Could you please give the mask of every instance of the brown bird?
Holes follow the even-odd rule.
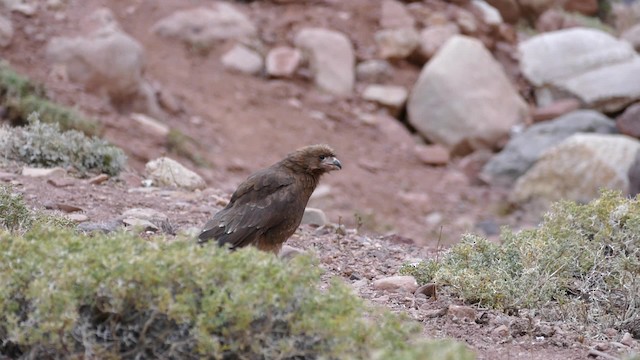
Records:
[[[311,145],[299,149],[289,154],[282,160],[267,168],[254,173],[241,183],[233,194],[228,205],[217,213],[205,225],[197,239],[200,244],[214,238],[220,246],[229,244],[231,249],[252,245],[263,251],[270,251],[277,254],[286,240],[296,231],[302,219],[306,205],[320,178],[324,173],[343,168],[341,163],[336,157],[332,148],[326,145]]]

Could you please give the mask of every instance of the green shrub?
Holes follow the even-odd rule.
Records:
[[[416,340],[421,328],[417,323],[408,323],[396,316],[367,306],[345,285],[337,281],[327,289],[319,289],[320,269],[310,256],[299,256],[286,263],[269,254],[250,248],[234,252],[214,246],[196,246],[191,240],[141,239],[129,233],[119,233],[87,237],[65,230],[39,228],[20,236],[4,233],[0,234],[0,353],[13,358],[74,358],[149,359],[154,358],[193,359],[204,358],[227,359],[317,359],[470,359],[474,357],[463,345],[444,341],[424,342]]]
[[[2,131],[6,132],[0,136],[0,150],[7,158],[35,166],[48,167],[61,166],[65,167],[72,166],[82,174],[90,172],[101,172],[116,176],[124,167],[127,158],[122,150],[97,137],[89,138],[79,131],[71,130],[62,133],[57,123],[48,124],[40,122],[38,116],[34,112],[27,126],[20,128],[3,127]]]
[[[14,193],[12,188],[6,185],[0,184],[0,228],[10,232],[23,232],[34,226],[41,226],[64,227],[70,226],[71,222],[63,217],[51,215],[36,211],[29,210],[22,195],[18,193]]]
[[[92,119],[87,118],[76,111],[54,103],[46,99],[45,93],[42,87],[35,85],[27,78],[18,74],[10,68],[6,62],[0,61],[0,104],[6,111],[6,116],[12,123],[22,124],[26,123],[31,113],[38,112],[42,121],[46,123],[54,123],[59,124],[62,130],[77,130],[89,135],[98,135],[101,129],[98,122]]]
[[[469,302],[504,310],[532,309],[550,320],[558,319],[591,325],[600,330],[611,326],[633,332],[635,336],[640,336],[640,304],[637,300],[640,293],[640,199],[625,199],[616,192],[603,192],[600,198],[586,205],[569,202],[558,203],[546,214],[542,223],[535,229],[514,232],[504,229],[502,235],[502,244],[496,244],[478,236],[466,235],[458,245],[452,247],[438,260],[428,260],[416,265],[405,265],[400,272],[415,275],[420,283],[432,281],[447,285],[457,295]]]

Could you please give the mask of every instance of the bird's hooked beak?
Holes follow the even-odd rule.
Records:
[[[338,170],[342,169],[342,165],[340,161],[335,157],[328,157],[323,160],[322,161],[322,165],[329,170]]]

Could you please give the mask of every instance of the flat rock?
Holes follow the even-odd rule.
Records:
[[[234,47],[222,56],[221,61],[224,67],[240,72],[248,74],[257,74],[261,72],[264,66],[262,56],[255,51],[241,44],[236,44]]]
[[[130,118],[141,127],[142,127],[145,132],[156,136],[161,138],[165,138],[169,135],[170,130],[169,126],[152,117],[145,114],[139,113],[131,113]]]
[[[152,27],[152,31],[160,36],[179,40],[196,47],[210,49],[220,41],[233,40],[254,39],[258,33],[256,27],[250,19],[231,4],[224,2],[216,2],[210,7],[200,7],[178,11],[160,20]]]
[[[552,103],[546,106],[537,108],[532,112],[532,118],[534,122],[539,122],[557,118],[561,116],[576,110],[580,109],[580,102],[575,99],[569,98],[552,102]]]
[[[374,59],[372,60],[367,60],[360,63],[356,66],[356,76],[357,80],[367,82],[373,83],[382,82],[390,78],[393,72],[393,67],[385,60]]]
[[[160,186],[173,186],[189,190],[203,189],[207,186],[203,179],[199,175],[185,167],[176,161],[167,157],[163,157],[150,161],[145,165],[145,169],[150,179]]]
[[[77,230],[86,233],[96,232],[107,233],[113,232],[122,226],[122,222],[119,220],[112,220],[114,221],[100,222],[84,222],[80,224],[76,227]]]
[[[297,48],[303,52],[309,60],[315,83],[319,88],[332,94],[340,96],[347,96],[351,94],[355,80],[355,56],[352,43],[346,35],[337,31],[321,28],[305,28],[298,32],[295,37],[294,42]]]
[[[575,134],[543,153],[534,166],[518,179],[511,194],[511,200],[518,203],[533,202],[543,205],[563,199],[586,203],[598,197],[601,189],[610,189],[619,190],[626,194],[629,190],[628,172],[640,147],[640,142],[625,135],[595,134]]]
[[[65,215],[66,218],[76,223],[81,223],[85,222],[89,220],[89,218],[88,216],[84,214],[80,214],[72,213],[73,214],[69,214]]]
[[[398,115],[406,103],[408,95],[408,91],[403,86],[385,85],[368,85],[364,90],[361,97],[365,100],[375,102],[389,109],[391,114],[394,116]]]
[[[560,143],[567,138],[576,133],[591,133],[612,134],[616,132],[615,125],[611,119],[593,110],[578,110],[549,121],[534,124],[521,133],[512,138],[501,152],[492,157],[490,161],[484,166],[480,177],[489,183],[505,185],[510,185],[526,172],[541,156],[546,150]]]
[[[266,59],[266,71],[268,75],[275,77],[289,77],[295,74],[296,71],[300,65],[302,60],[302,55],[300,51],[294,48],[282,46],[270,50]]]
[[[62,168],[58,167],[50,168],[38,168],[28,167],[24,166],[22,170],[22,175],[32,177],[61,177],[66,175],[66,170]]]
[[[396,29],[391,29],[381,30],[375,33],[374,37],[377,45],[380,57],[387,59],[402,59],[406,58],[416,50],[420,43],[420,34],[413,28],[400,28]]]
[[[301,224],[305,224],[319,226],[323,226],[328,223],[325,213],[320,209],[307,207],[305,208]]]
[[[423,68],[410,96],[407,107],[409,121],[422,136],[434,143],[444,145],[455,155],[464,155],[478,149],[496,147],[509,136],[512,126],[524,121],[528,111],[527,105],[514,88],[501,66],[479,40],[465,36],[457,35],[450,39],[440,51]]]
[[[416,279],[412,276],[393,276],[385,278],[379,279],[374,281],[373,285],[376,290],[397,291],[401,291],[405,292],[414,293],[418,287]]]
[[[98,185],[103,183],[108,180],[110,179],[109,175],[105,174],[99,174],[87,180],[88,183],[94,185]]]

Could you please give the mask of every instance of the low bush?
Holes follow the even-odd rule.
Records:
[[[54,123],[59,125],[62,130],[77,130],[89,135],[98,135],[100,131],[100,126],[98,122],[92,119],[86,117],[74,110],[54,103],[48,100],[42,87],[34,84],[27,78],[17,73],[5,62],[0,61],[0,107],[4,108],[6,118],[15,124],[25,124],[29,116],[34,112],[38,112],[42,121],[46,123]]]
[[[0,354],[12,358],[187,359],[470,359],[474,356],[461,344],[445,341],[420,342],[420,326],[366,305],[345,285],[336,280],[328,289],[319,289],[320,270],[311,256],[299,256],[286,263],[269,254],[250,248],[234,252],[214,246],[198,246],[188,239],[169,241],[162,238],[142,239],[130,233],[100,234],[88,237],[54,227],[37,227],[21,236],[5,232],[0,234]]]
[[[598,330],[613,327],[632,332],[634,336],[640,338],[640,233],[640,199],[626,199],[618,193],[609,191],[602,194],[600,198],[588,204],[582,205],[571,202],[561,202],[554,205],[537,228],[515,232],[503,229],[501,244],[495,244],[479,236],[468,235],[439,258],[403,266],[401,273],[414,275],[422,283],[433,281],[445,285],[454,293],[469,302],[507,311],[530,309],[550,320],[560,320],[589,325]]]
[[[70,226],[71,222],[63,217],[47,214],[37,211],[31,211],[27,206],[22,195],[13,191],[12,187],[0,184],[0,229],[13,233],[23,233],[34,226],[41,226],[64,227]]]
[[[79,131],[71,130],[62,132],[57,123],[48,124],[40,122],[38,113],[33,113],[30,118],[27,126],[14,128],[6,126],[0,130],[0,153],[9,159],[40,167],[71,166],[84,175],[89,172],[99,172],[116,175],[125,167],[126,157],[121,149],[110,144],[104,140],[95,137],[89,138]]]

